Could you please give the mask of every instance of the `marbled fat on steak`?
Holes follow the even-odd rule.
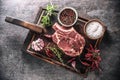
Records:
[[[55,32],[52,36],[52,38],[53,42],[57,44],[60,49],[63,50],[66,55],[73,57],[77,56],[81,54],[84,48],[85,44],[85,40],[80,34],[76,32],[76,30],[72,27],[68,29],[66,29],[56,23],[53,25],[53,30],[54,28]]]

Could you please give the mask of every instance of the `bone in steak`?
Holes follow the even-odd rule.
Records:
[[[64,53],[69,56],[73,57],[77,56],[81,54],[84,48],[85,44],[85,39],[81,36],[83,35],[81,35],[77,32],[76,31],[73,27],[72,27],[68,29],[65,28],[61,26],[56,23],[53,25],[53,30],[54,28],[55,32],[52,36],[52,38],[53,42],[57,44],[60,49],[63,50]]]

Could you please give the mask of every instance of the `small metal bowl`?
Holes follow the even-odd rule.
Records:
[[[74,25],[77,21],[78,17],[78,13],[77,12],[74,8],[70,7],[66,7],[62,9],[58,14],[58,21],[62,26],[66,27],[70,27]],[[75,20],[73,21],[74,22],[68,25],[63,23],[60,18],[62,12],[66,10],[72,10],[75,14]],[[68,14],[69,14],[69,13],[68,12]]]

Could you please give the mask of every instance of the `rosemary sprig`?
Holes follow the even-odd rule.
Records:
[[[60,62],[64,63],[62,57],[62,53],[60,49],[53,47],[49,47],[50,50],[57,56],[60,61]]]

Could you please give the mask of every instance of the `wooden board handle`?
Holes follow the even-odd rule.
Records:
[[[31,30],[38,33],[42,33],[43,29],[44,31],[43,26],[34,24],[29,22],[24,21],[12,18],[13,17],[7,17],[6,16],[5,21],[13,24],[18,25]]]

